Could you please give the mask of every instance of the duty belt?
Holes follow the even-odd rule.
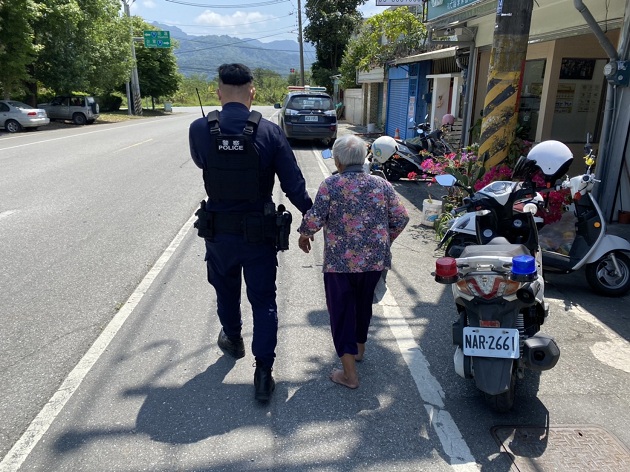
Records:
[[[211,218],[212,235],[221,234],[236,234],[243,235],[246,241],[250,243],[260,243],[266,241],[274,242],[275,238],[275,215],[270,215],[266,217],[260,212],[244,213],[210,212]]]
[[[212,227],[215,233],[222,233],[243,234],[246,217],[250,214],[245,213],[211,212],[212,218]],[[260,214],[261,218],[262,214]]]

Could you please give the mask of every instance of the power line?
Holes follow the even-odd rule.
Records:
[[[212,4],[202,4],[182,1],[180,0],[165,0],[165,1],[178,4],[195,7],[208,8],[214,9],[217,8],[245,8],[265,6],[289,2],[291,0],[270,0],[261,2],[245,4],[218,5]]]
[[[185,27],[212,28],[229,28],[240,27],[259,23],[263,23],[288,17],[294,15],[294,11],[286,15],[278,17],[273,17],[258,21],[249,22],[245,23],[240,23],[232,25],[212,25],[190,24],[180,24],[168,25],[166,26]],[[162,24],[165,23],[157,20],[153,20],[152,22]],[[149,19],[145,21],[151,22]]]

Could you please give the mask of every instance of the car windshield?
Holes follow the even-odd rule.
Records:
[[[23,109],[32,109],[33,107],[24,103],[17,101],[7,101],[7,103],[16,108]]]
[[[293,97],[287,107],[288,108],[296,110],[328,110],[332,109],[332,102],[330,98],[317,96],[311,97],[309,96]]]

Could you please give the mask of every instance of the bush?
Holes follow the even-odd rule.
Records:
[[[122,97],[118,95],[112,94],[106,94],[101,96],[97,97],[97,101],[101,112],[111,112],[120,110],[121,105],[123,101]]]

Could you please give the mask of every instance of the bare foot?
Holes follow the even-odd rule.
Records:
[[[359,353],[353,357],[355,357],[355,361],[359,362],[363,360],[365,351],[365,344],[357,343],[358,352]]]
[[[329,376],[332,381],[336,383],[347,387],[351,389],[355,389],[359,387],[358,380],[350,381],[344,374],[343,370],[339,369],[334,369]]]

